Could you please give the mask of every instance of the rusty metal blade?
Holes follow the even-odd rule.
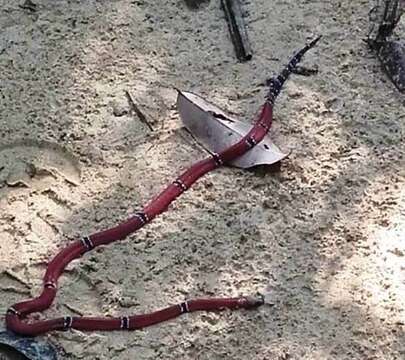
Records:
[[[207,148],[212,152],[219,152],[223,150],[237,142],[250,131],[252,125],[238,120],[234,118],[216,106],[197,95],[190,92],[186,92],[178,91],[177,107],[182,121],[188,130]],[[246,169],[254,166],[275,164],[289,155],[281,151],[272,141],[268,134],[258,145],[244,155],[231,162],[233,166]]]

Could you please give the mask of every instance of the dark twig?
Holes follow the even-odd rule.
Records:
[[[151,125],[148,121],[146,117],[139,108],[134,101],[132,97],[128,91],[125,91],[126,96],[128,100],[131,110],[136,114],[140,121],[146,125],[151,131],[154,131],[153,127]]]
[[[252,59],[252,52],[246,29],[245,23],[243,19],[242,12],[239,0],[221,0],[222,7],[225,13],[230,33],[235,49],[236,55],[239,61],[243,62]]]
[[[310,76],[318,74],[318,68],[310,68],[303,66],[297,66],[292,72],[297,75],[306,76]]]
[[[19,5],[19,7],[26,10],[30,10],[32,12],[36,12],[37,8],[37,5],[30,0],[25,0],[25,2],[21,5]]]

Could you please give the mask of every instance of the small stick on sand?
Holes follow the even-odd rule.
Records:
[[[303,66],[297,66],[292,72],[297,75],[306,76],[310,76],[318,74],[319,71],[318,68],[311,68]]]
[[[20,283],[24,285],[27,289],[31,289],[31,285],[21,277],[13,271],[7,269],[3,271],[3,273],[12,279],[15,280]]]
[[[27,296],[31,294],[30,290],[26,289],[22,289],[12,286],[7,286],[5,287],[1,286],[0,289],[5,292],[11,292],[25,295]]]
[[[151,125],[148,121],[146,117],[139,108],[134,101],[131,95],[128,91],[125,91],[131,110],[138,116],[139,120],[147,126],[152,131],[154,131],[153,127]]]
[[[239,0],[221,0],[222,7],[225,13],[230,33],[235,49],[236,55],[239,61],[244,62],[252,59],[252,52],[246,29],[245,23],[243,19],[241,7]]]
[[[185,0],[186,5],[190,8],[193,9],[197,9],[201,4],[201,3],[209,1],[207,0]]]
[[[72,306],[66,303],[62,304],[68,309],[73,312],[80,316],[83,316],[84,314],[83,312]]]
[[[19,5],[19,7],[26,10],[30,10],[31,12],[35,12],[37,9],[37,5],[30,0],[25,0],[25,2],[21,5]]]

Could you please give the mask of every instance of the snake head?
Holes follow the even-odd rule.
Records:
[[[265,299],[263,295],[259,295],[257,296],[248,296],[242,297],[240,301],[240,305],[242,308],[249,309],[257,308],[258,307],[264,305],[265,301]]]

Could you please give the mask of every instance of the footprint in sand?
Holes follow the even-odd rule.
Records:
[[[80,182],[80,169],[76,158],[60,146],[51,142],[31,140],[23,140],[9,144],[0,145],[0,187],[6,186],[13,187],[31,187],[32,184],[46,178],[63,179],[67,182],[73,185],[78,185]]]

